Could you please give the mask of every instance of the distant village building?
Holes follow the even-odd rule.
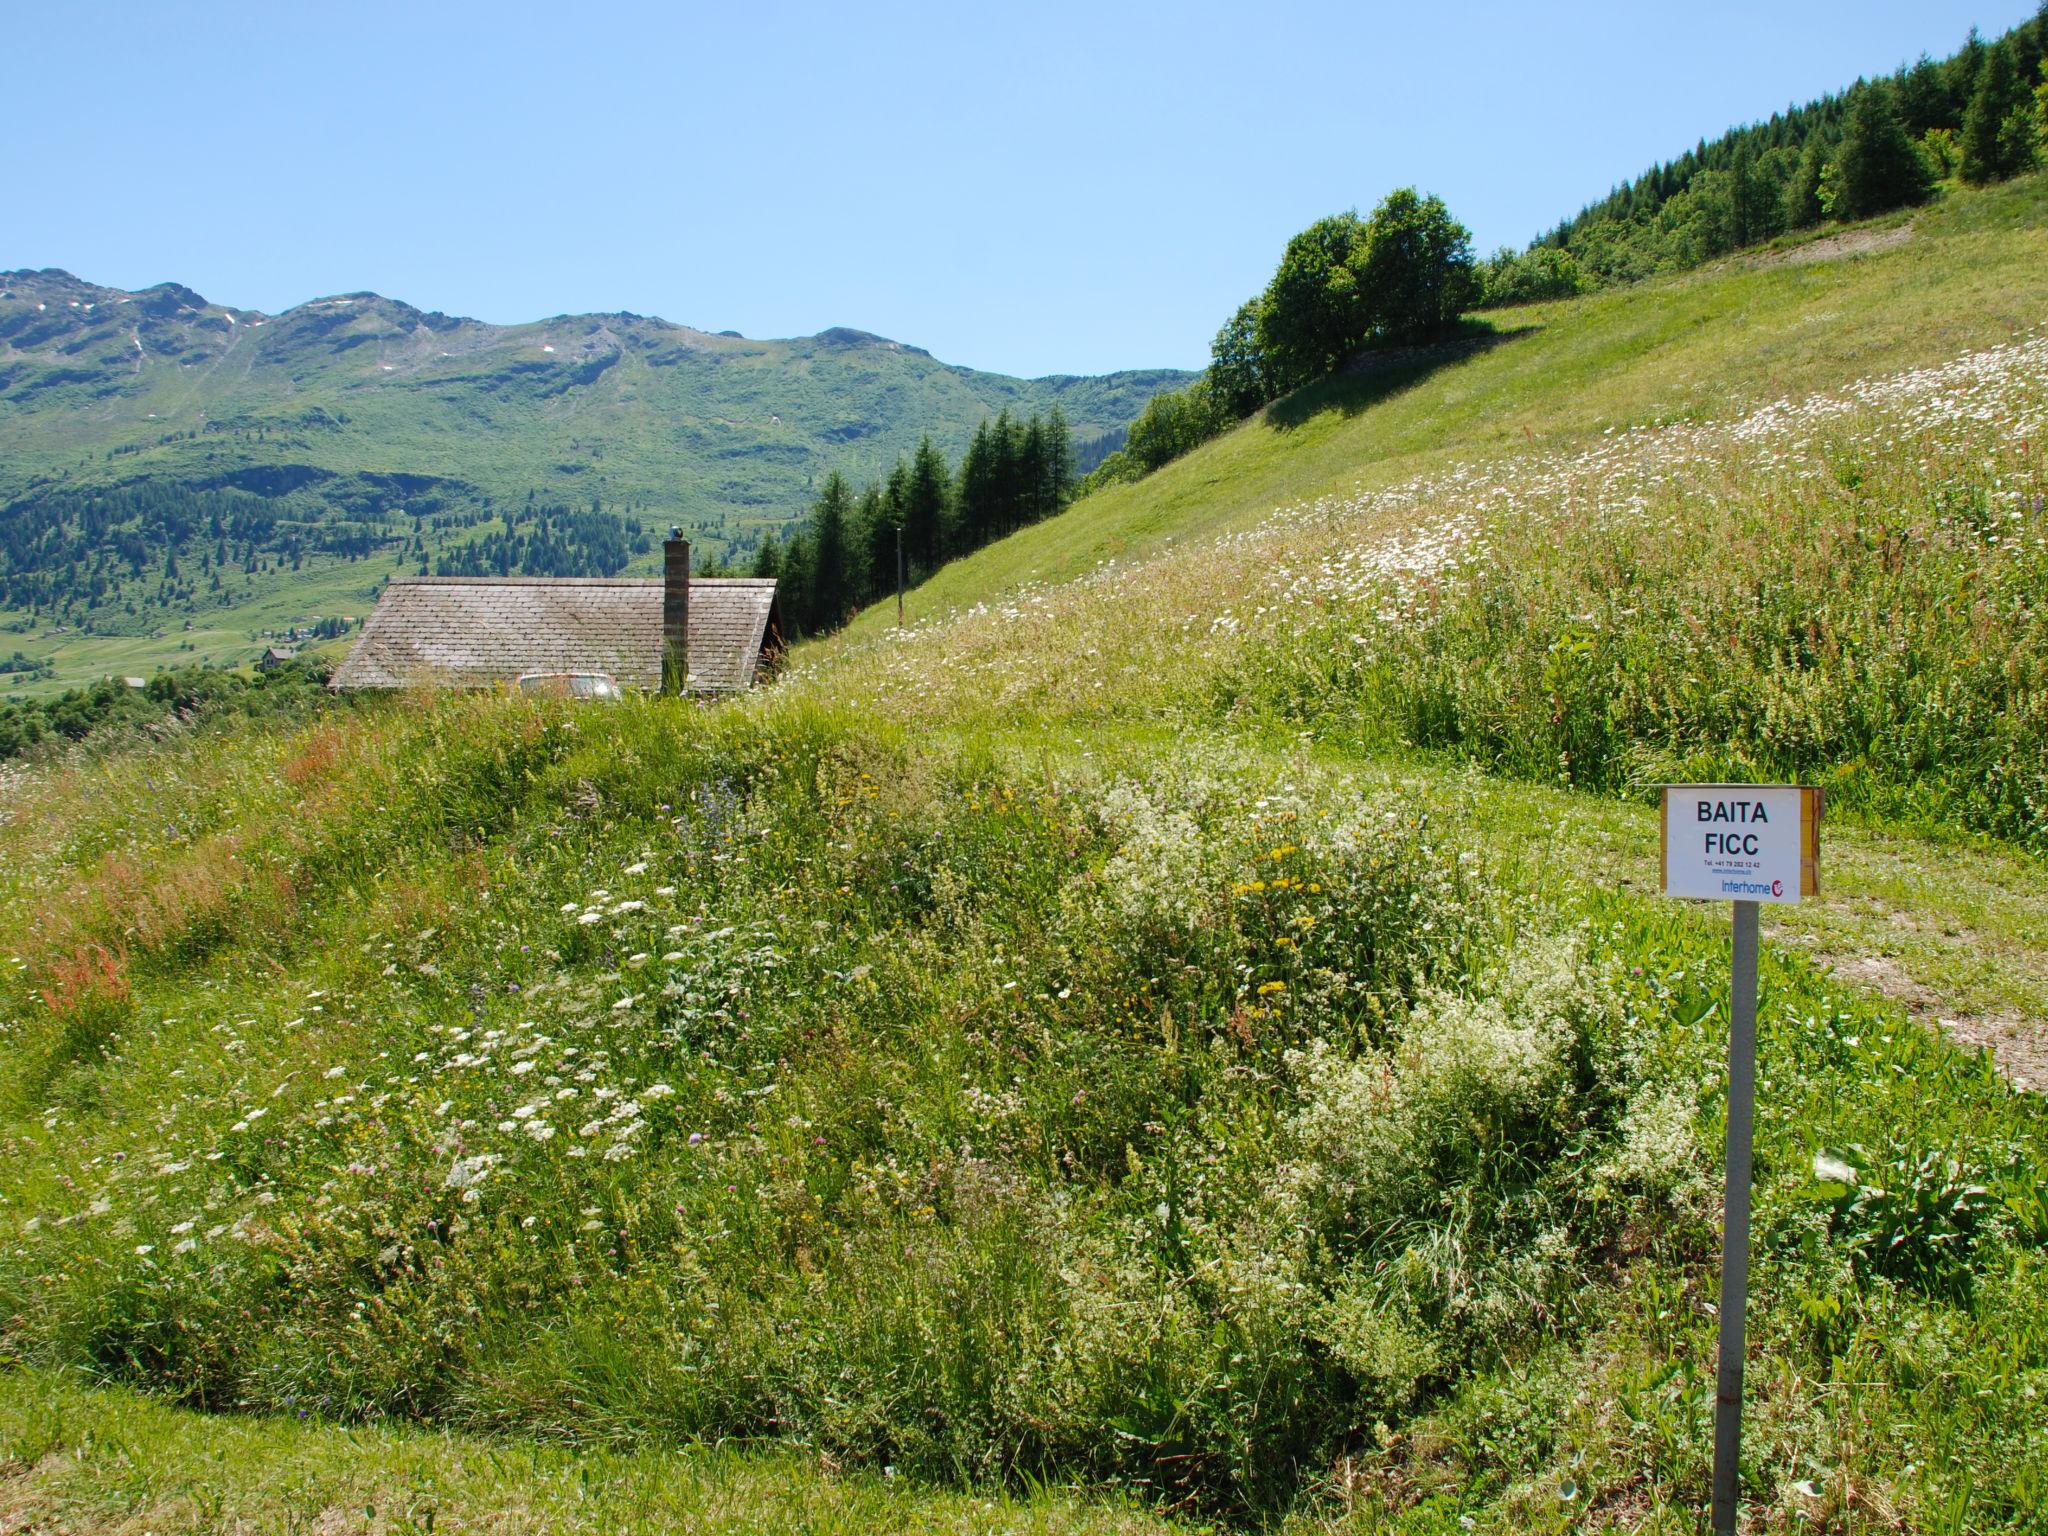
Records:
[[[651,691],[732,692],[750,689],[783,643],[774,579],[691,578],[689,544],[675,534],[664,545],[664,575],[659,578],[527,578],[393,577],[329,686],[339,690],[428,685],[471,689],[506,684],[532,673],[604,672],[625,686]]]
[[[272,646],[267,648],[255,665],[258,672],[267,672],[275,671],[293,661],[297,655],[296,648]]]

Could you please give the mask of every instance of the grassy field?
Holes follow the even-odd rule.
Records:
[[[1156,1518],[1063,1494],[910,1492],[873,1472],[842,1473],[814,1456],[770,1451],[577,1452],[515,1439],[482,1440],[390,1425],[368,1425],[344,1431],[289,1421],[197,1416],[116,1391],[93,1391],[56,1376],[16,1372],[0,1378],[0,1521],[8,1531],[34,1530],[56,1536],[216,1536],[225,1532],[369,1532],[416,1536],[435,1531],[577,1536],[651,1536],[655,1533],[803,1533],[826,1536],[887,1530],[924,1536],[997,1532],[1044,1536],[1148,1536],[1165,1528]]]
[[[1613,429],[1730,417],[1781,397],[1836,387],[1856,377],[1938,362],[2036,325],[2048,309],[2048,188],[2038,176],[1983,192],[1961,192],[1912,218],[1913,238],[1875,253],[1797,264],[1778,256],[1734,259],[1678,278],[1492,314],[1500,342],[1317,385],[1142,481],[1091,497],[1084,513],[1029,529],[948,567],[914,594],[913,613],[933,614],[987,600],[1031,582],[1072,578],[1110,559],[1152,554],[1166,544],[1242,529],[1282,506],[1404,479],[1449,462],[1579,446]],[[893,604],[865,616],[869,629],[893,621]]]
[[[1534,314],[1541,327],[1406,384],[1351,380],[943,574],[926,618],[803,649],[774,688],[715,710],[650,699],[596,712],[509,698],[371,700],[306,727],[250,724],[35,768],[0,787],[0,1283],[11,1516],[115,1529],[434,1528],[1188,1528],[1428,1532],[1698,1528],[1710,1439],[1728,917],[1654,895],[1648,782],[1676,766],[1810,772],[1833,791],[1820,901],[1771,916],[1763,973],[1747,1493],[1753,1530],[2040,1531],[2048,1486],[2048,1110],[2028,1091],[2048,998],[2038,763],[2041,626],[2042,192],[2038,182],[1950,201],[1906,243],[1848,263],[1729,268]]]
[[[267,571],[249,579],[241,599],[231,607],[214,610],[194,620],[189,631],[180,625],[144,635],[58,634],[40,627],[10,634],[0,625],[0,649],[21,651],[33,661],[51,661],[56,671],[47,678],[0,676],[0,698],[44,698],[104,677],[149,676],[159,669],[199,665],[228,668],[249,666],[294,627],[319,617],[366,617],[386,579],[418,568],[390,555],[355,561],[313,561],[301,572]],[[354,638],[353,633],[332,644],[305,648],[341,655]],[[265,631],[280,638],[266,641]]]

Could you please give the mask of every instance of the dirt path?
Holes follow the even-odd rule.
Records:
[[[1946,1030],[1963,1044],[1990,1049],[1999,1068],[2017,1086],[2048,1095],[2048,867],[2040,858],[2008,848],[1941,841],[1837,825],[1823,833],[1822,896],[1797,906],[1765,908],[1764,931],[1768,942],[1802,948],[1849,983],[1894,999],[1917,1020]],[[1652,893],[1658,886],[1656,814],[1648,807],[1467,775],[1447,795],[1498,844],[1518,845],[1519,856],[1559,877]]]
[[[1910,222],[1887,228],[1851,230],[1794,247],[1789,250],[1755,258],[1756,266],[1799,266],[1830,260],[1873,254],[1900,246],[1913,238],[1914,230]]]
[[[1941,1028],[1966,1045],[1991,1050],[1998,1067],[2018,1088],[2038,1093],[2048,1093],[2048,1022],[2008,1013],[1977,1013],[1957,1011],[1937,992],[1914,978],[1896,958],[1883,955],[1837,955],[1818,952],[1845,979],[1878,992],[1901,1004],[1915,1019]]]

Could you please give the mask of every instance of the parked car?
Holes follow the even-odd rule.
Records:
[[[524,694],[544,695],[586,700],[616,701],[622,697],[622,690],[615,678],[603,672],[583,671],[526,673],[519,676],[515,686]]]

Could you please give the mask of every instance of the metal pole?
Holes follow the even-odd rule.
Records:
[[[897,592],[898,620],[899,629],[904,626],[904,561],[902,539],[902,528],[900,524],[895,529],[896,540]]]
[[[1739,1521],[1739,1480],[1752,1167],[1759,923],[1759,903],[1752,901],[1734,902],[1724,1235],[1719,1300],[1719,1346],[1711,1525],[1714,1536],[1735,1536]]]

